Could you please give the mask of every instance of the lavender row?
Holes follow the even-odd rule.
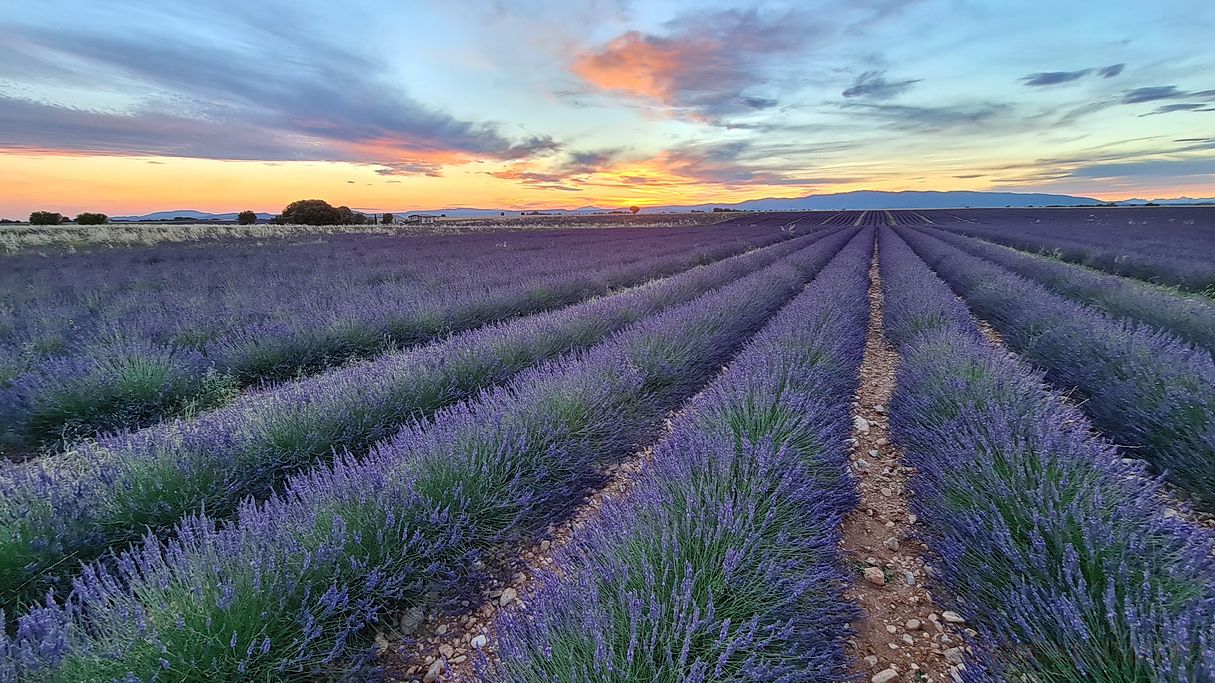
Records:
[[[432,423],[409,427],[361,460],[347,458],[292,479],[285,491],[260,504],[245,502],[236,520],[222,525],[202,515],[185,519],[167,543],[152,537],[111,563],[87,566],[64,607],[51,602],[21,617],[14,637],[3,642],[0,670],[19,680],[293,680],[371,666],[371,627],[395,613],[423,605],[428,597],[457,599],[481,581],[486,553],[507,544],[530,540],[568,513],[602,477],[602,469],[654,435],[667,411],[702,385],[773,312],[795,295],[822,261],[823,245],[815,245],[734,283],[640,323],[591,350],[541,364],[502,387],[438,413]]]
[[[1158,328],[1210,352],[1215,351],[1215,302],[1205,297],[1176,295],[1131,279],[1107,274],[1070,264],[1023,253],[998,245],[941,230],[916,228],[966,252],[992,262],[1039,283],[1052,290],[1110,315],[1139,321]]]
[[[778,230],[740,230],[736,232],[708,228],[617,234],[617,230],[550,237],[496,235],[493,245],[481,236],[436,241],[366,236],[325,244],[333,253],[321,253],[315,245],[267,245],[260,251],[226,245],[178,245],[71,256],[15,257],[0,289],[7,301],[6,344],[0,344],[0,395],[0,447],[17,453],[104,431],[148,425],[166,417],[225,404],[243,387],[309,374],[345,361],[431,340],[444,334],[563,305],[782,239]]]
[[[1195,292],[1215,291],[1215,224],[1215,211],[1205,208],[1089,209],[998,211],[965,211],[968,223],[946,225],[949,230],[1125,276],[1161,284],[1179,286]]]
[[[1086,412],[1105,433],[1120,444],[1135,448],[1136,456],[1144,458],[1205,507],[1215,507],[1215,363],[1211,356],[1149,326],[1110,318],[1017,275],[920,232],[904,229],[900,231],[910,245],[980,316],[990,321],[1010,345],[1033,364],[1044,369],[1048,380],[1066,389],[1075,388]]]
[[[859,233],[794,301],[790,302],[729,365],[728,371],[686,406],[669,436],[658,445],[626,498],[609,501],[556,557],[558,570],[542,575],[542,587],[528,597],[528,611],[508,612],[496,622],[498,661],[487,678],[512,683],[651,681],[851,681],[844,647],[856,609],[843,595],[849,580],[839,549],[841,519],[858,501],[847,467],[846,441],[851,424],[849,403],[857,387],[868,316],[868,269],[873,243],[872,227]]]
[[[288,475],[328,459],[335,450],[361,454],[408,423],[502,381],[537,361],[590,345],[636,321],[736,279],[810,244],[813,238],[805,237],[694,269],[673,278],[571,308],[489,326],[410,352],[388,356],[246,397],[232,405],[191,420],[180,420],[82,445],[75,452],[34,460],[0,472],[0,606],[10,610],[71,578],[81,561],[96,557],[109,548],[132,542],[148,529],[160,533],[191,512],[205,509],[212,518],[230,515],[245,496],[264,497]],[[846,235],[827,236],[814,252],[822,263],[843,244]]]
[[[978,632],[976,657],[966,662],[966,679],[974,681],[1194,682],[1215,680],[1215,566],[1209,561],[1215,549],[1211,536],[1163,512],[1158,484],[1104,440],[1093,436],[1088,420],[1045,387],[1040,373],[985,342],[962,303],[892,231],[882,231],[880,245],[886,332],[902,353],[891,407],[892,433],[916,473],[911,481],[913,511],[925,524],[922,539],[939,557],[934,566],[948,600]]]

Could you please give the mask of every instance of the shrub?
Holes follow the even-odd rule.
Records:
[[[83,212],[77,215],[75,219],[75,222],[80,225],[100,225],[109,223],[109,218],[106,214],[98,213]]]
[[[64,218],[60,213],[45,211],[35,211],[30,214],[29,221],[31,225],[57,225],[63,222]]]

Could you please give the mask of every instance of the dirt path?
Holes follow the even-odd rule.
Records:
[[[926,546],[912,540],[917,520],[909,513],[907,483],[912,470],[901,463],[901,452],[890,444],[887,406],[894,387],[898,356],[884,336],[881,325],[882,295],[876,250],[870,272],[870,319],[859,389],[854,406],[854,446],[851,458],[860,490],[861,502],[843,523],[843,549],[849,561],[858,568],[857,580],[849,595],[864,611],[854,626],[857,632],[849,646],[858,672],[873,683],[957,680],[960,665],[967,654],[961,631],[965,629],[964,616],[937,609],[924,583],[930,572],[925,560]]]
[[[569,542],[575,531],[594,519],[607,501],[628,495],[644,463],[652,457],[653,447],[648,446],[634,453],[623,462],[606,467],[607,483],[592,494],[568,521],[549,527],[545,540],[509,554],[504,553],[489,563],[502,568],[482,593],[479,605],[465,604],[467,610],[457,616],[434,613],[413,615],[408,634],[416,641],[410,646],[393,646],[386,641],[381,643],[390,680],[429,683],[477,680],[473,666],[480,652],[493,664],[497,639],[493,626],[499,611],[507,609],[526,609],[528,595],[539,584],[537,579],[543,572],[557,569],[552,560],[557,549]],[[664,432],[653,441],[657,443],[669,434],[673,420],[679,415],[677,411],[668,415]]]

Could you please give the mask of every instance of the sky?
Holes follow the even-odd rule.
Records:
[[[170,209],[279,211],[291,200],[316,197],[370,212],[453,207],[532,208],[618,207],[734,201],[860,190],[981,190],[1055,192],[1110,199],[1215,195],[1215,4],[1206,0],[1005,1],[933,0],[805,0],[798,2],[725,2],[598,0],[331,1],[327,0],[38,0],[0,8],[0,216],[23,217],[32,210],[133,214]]]

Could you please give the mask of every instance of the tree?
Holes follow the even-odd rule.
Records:
[[[237,218],[240,225],[248,225],[255,224],[258,219],[256,213],[250,210],[240,211]]]
[[[360,212],[356,212],[345,206],[340,206],[335,209],[337,215],[337,219],[336,223],[342,225],[362,225],[368,223],[368,217],[364,214]]]
[[[395,218],[394,214],[390,213],[385,213],[382,217],[382,224],[387,225],[393,224],[395,222]]]
[[[640,211],[639,207],[634,205],[629,208],[630,212],[635,215]]]
[[[84,212],[77,215],[75,219],[75,222],[80,225],[100,225],[108,223],[109,219],[107,215],[102,213],[96,213]]]
[[[277,219],[279,223],[288,224],[313,225],[335,225],[340,224],[340,217],[339,210],[323,200],[316,199],[294,201],[286,207]]]
[[[57,225],[63,222],[64,218],[60,213],[45,211],[35,211],[30,214],[29,221],[31,225]]]

